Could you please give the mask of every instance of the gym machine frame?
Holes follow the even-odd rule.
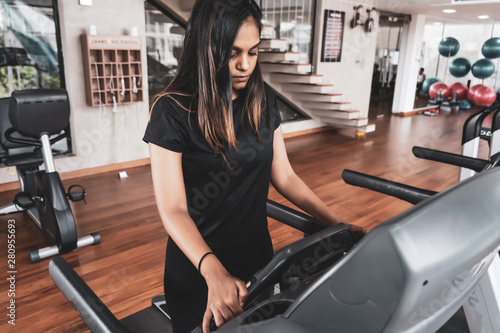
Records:
[[[84,237],[78,238],[75,221],[68,198],[72,201],[85,200],[85,190],[79,185],[73,185],[66,192],[54,164],[53,153],[51,145],[67,136],[66,130],[69,125],[70,109],[67,91],[59,89],[38,89],[32,90],[14,91],[10,98],[0,99],[0,114],[1,126],[0,130],[1,144],[4,151],[1,155],[1,162],[7,166],[16,166],[21,192],[15,196],[14,203],[0,208],[0,214],[7,214],[23,211],[30,217],[41,230],[44,235],[53,245],[48,247],[36,250],[30,250],[29,255],[30,261],[34,263],[51,256],[71,251],[84,246],[98,244],[101,240],[99,233],[93,233]],[[38,168],[43,164],[44,170]]]
[[[413,147],[412,151],[416,157],[454,165],[460,167],[459,182],[474,176],[476,172],[481,172],[498,165],[500,161],[500,101],[490,106],[486,107],[469,117],[464,124],[462,136],[462,155],[455,154],[421,147]],[[471,333],[500,333],[500,256],[495,256],[487,272],[472,295],[463,306],[468,325]],[[416,204],[436,194],[437,192],[418,188],[349,170],[344,170],[342,176],[345,182],[352,185],[362,187],[393,196],[411,203]],[[479,143],[481,138],[489,141],[490,148],[489,155],[489,160],[478,159]],[[483,120],[492,113],[492,125],[490,130],[482,126]]]

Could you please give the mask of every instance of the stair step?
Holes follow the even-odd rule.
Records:
[[[285,51],[288,47],[287,42],[285,39],[261,39],[261,42],[259,46],[259,49],[265,50],[274,49],[285,49]]]
[[[300,53],[296,52],[278,52],[260,51],[258,57],[260,62],[276,62],[283,61],[298,62],[300,59]]]
[[[308,93],[327,94],[334,93],[334,89],[333,85],[315,84],[285,84],[284,86],[284,90],[290,92]]]
[[[321,119],[320,120],[326,123],[339,126],[346,126],[359,127],[364,126],[368,124],[368,120],[367,118],[355,119],[343,119],[332,117],[327,117],[323,116],[319,118]]]
[[[312,68],[311,64],[301,64],[290,62],[260,62],[259,64],[262,71],[267,73],[272,72],[290,72],[295,73],[299,72],[302,73],[306,73],[311,72]]]
[[[352,106],[350,102],[330,102],[328,103],[322,102],[302,101],[302,105],[303,105],[311,109],[324,110],[352,110]]]
[[[294,98],[301,101],[323,102],[336,102],[339,97],[343,95],[342,94],[334,93],[330,94],[310,93],[300,93],[298,94],[294,94]]]
[[[298,73],[272,73],[271,77],[271,81],[278,83],[310,83],[321,84],[323,81],[323,76],[321,75],[310,74]]]
[[[320,117],[324,117],[340,119],[355,119],[359,118],[359,111],[355,110],[344,111],[338,110],[327,111],[325,110],[312,110],[313,115]]]
[[[376,125],[374,124],[370,124],[358,127],[353,127],[347,126],[340,129],[339,133],[343,135],[356,138],[357,137],[361,137],[365,135],[366,133],[370,133],[375,131]]]

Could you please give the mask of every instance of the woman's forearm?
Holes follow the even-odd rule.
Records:
[[[343,221],[342,219],[335,214],[322,200],[318,198],[316,194],[294,173],[293,173],[277,181],[273,182],[273,185],[280,194],[295,205],[320,221],[328,225],[333,225]]]

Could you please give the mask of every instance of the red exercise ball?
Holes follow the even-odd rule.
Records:
[[[460,82],[455,82],[449,86],[450,92],[450,96],[453,97],[453,94],[457,93],[456,94],[456,100],[461,100],[466,98],[467,96],[468,89],[466,85]]]
[[[445,83],[441,82],[437,82],[433,84],[432,84],[429,89],[429,96],[432,98],[436,98],[440,91],[442,99],[443,98],[447,98],[450,94],[450,90],[448,86]]]
[[[483,86],[479,88],[474,92],[474,104],[481,106],[487,106],[492,105],[495,101],[497,96],[495,90],[491,88],[486,86]]]
[[[467,99],[470,103],[475,104],[474,97],[475,91],[482,87],[486,87],[482,84],[476,84],[478,85],[471,86],[468,91],[467,94]]]

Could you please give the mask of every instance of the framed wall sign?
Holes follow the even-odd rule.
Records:
[[[323,38],[322,43],[321,62],[340,62],[341,58],[343,38],[344,23],[345,17],[345,12],[336,11],[332,10],[325,10],[324,21]]]

